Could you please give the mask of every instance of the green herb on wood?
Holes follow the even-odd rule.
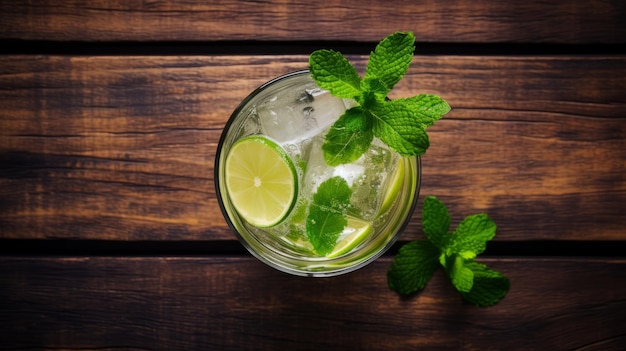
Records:
[[[430,196],[425,198],[422,212],[423,232],[427,240],[417,240],[406,244],[400,248],[389,269],[387,276],[389,288],[403,295],[410,295],[423,289],[437,269],[442,266],[450,279],[452,284],[465,300],[475,305],[484,307],[493,305],[500,301],[508,292],[510,283],[507,277],[483,264],[476,262],[475,258],[485,250],[487,242],[496,235],[496,224],[485,214],[477,214],[466,217],[457,227],[455,231],[449,233],[450,217],[447,209],[443,203],[435,197]]]

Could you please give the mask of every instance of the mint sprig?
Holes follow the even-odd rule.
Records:
[[[416,240],[404,245],[400,248],[389,269],[387,276],[388,284],[391,289],[402,295],[409,295],[423,289],[440,265],[450,278],[452,284],[465,300],[475,305],[484,307],[493,305],[500,301],[508,292],[510,283],[507,277],[483,264],[476,262],[475,258],[485,250],[487,242],[495,236],[496,230],[496,224],[485,214],[479,214],[468,216],[459,224],[454,232],[449,232],[450,216],[445,205],[434,196],[425,197],[422,213],[423,232],[428,240]]]
[[[332,166],[351,162],[359,158],[368,148],[374,137],[379,138],[393,150],[404,156],[421,156],[429,146],[429,139],[425,129],[451,110],[446,101],[436,95],[422,94],[409,98],[390,100],[387,95],[405,75],[413,58],[415,38],[411,32],[396,32],[381,41],[370,55],[364,77],[360,76],[355,68],[341,53],[331,50],[317,50],[309,56],[309,69],[312,77],[319,86],[339,98],[354,99],[357,105],[344,113],[331,127],[322,146],[326,162]]]

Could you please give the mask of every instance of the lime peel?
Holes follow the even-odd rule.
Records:
[[[405,170],[405,162],[402,157],[397,164],[386,189],[386,191],[381,207],[379,211],[379,215],[384,213],[388,211],[395,201],[397,199],[398,195],[402,188],[404,182]]]
[[[370,223],[356,218],[348,217],[346,227],[344,230],[345,236],[343,233],[333,250],[333,251],[326,256],[329,258],[334,258],[346,254],[363,242],[372,233],[372,227]]]

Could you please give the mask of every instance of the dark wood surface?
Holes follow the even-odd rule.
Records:
[[[2,259],[0,266],[0,304],[3,340],[12,340],[11,346],[4,344],[0,349],[78,349],[194,350],[217,349],[288,350],[327,350],[450,349],[495,350],[510,349],[533,350],[602,350],[619,349],[625,345],[626,303],[623,292],[626,288],[626,260],[575,258],[562,259],[540,258],[531,259],[515,258],[489,259],[483,261],[510,276],[512,289],[509,295],[496,306],[482,309],[464,304],[440,270],[421,294],[411,298],[401,298],[386,288],[385,272],[391,260],[384,258],[363,269],[336,279],[314,279],[288,276],[263,265],[248,257],[217,257],[195,258],[167,257],[139,258],[86,257],[52,258],[12,257]]]
[[[365,3],[285,1],[116,1],[0,1],[0,350],[242,350],[352,349],[585,350],[624,350],[626,346],[626,51],[625,1],[374,1]],[[414,30],[419,42],[411,70],[391,95],[439,94],[447,100],[454,109],[430,130],[431,147],[423,158],[421,197],[435,194],[449,206],[454,222],[471,213],[486,212],[498,223],[498,234],[481,259],[511,278],[511,290],[502,302],[488,309],[465,305],[440,271],[419,295],[403,299],[387,288],[385,275],[397,246],[385,256],[357,272],[330,279],[297,278],[270,269],[246,253],[222,219],[214,192],[213,165],[217,143],[225,122],[239,102],[258,85],[278,75],[306,68],[309,52],[324,47],[345,51],[361,72],[376,41],[396,30]],[[421,237],[418,210],[397,245]]]
[[[114,41],[118,40],[147,41],[192,41],[235,40],[284,41],[329,39],[347,41],[377,41],[399,28],[414,32],[419,41],[429,42],[482,43],[512,42],[571,43],[625,43],[626,29],[623,25],[626,10],[620,0],[592,1],[581,0],[548,2],[540,0],[506,2],[487,0],[406,1],[402,0],[380,1],[352,4],[337,0],[329,0],[322,3],[304,0],[290,1],[243,1],[229,0],[207,1],[198,0],[116,1],[71,1],[45,0],[22,2],[1,0],[0,7],[1,36],[9,38],[37,40],[84,41]]]

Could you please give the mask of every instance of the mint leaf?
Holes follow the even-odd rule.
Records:
[[[380,95],[385,96],[389,93],[395,84],[400,81],[407,71],[412,60],[415,48],[414,44],[415,38],[413,34],[409,32],[396,32],[381,41],[370,55],[366,69],[366,71],[362,86],[362,90],[372,91]]]
[[[466,267],[464,259],[457,255],[451,257],[447,257],[444,267],[450,278],[452,283],[456,289],[460,292],[469,292],[472,288],[474,280],[474,273],[470,268]]]
[[[317,50],[310,55],[309,60],[309,68],[311,76],[320,88],[328,90],[332,95],[342,98],[350,98],[355,99],[362,94],[360,89],[361,79],[355,68],[349,62],[341,53],[331,50]]]
[[[443,202],[433,196],[427,196],[424,201],[422,212],[422,219],[423,231],[428,240],[441,249],[447,238],[450,225],[450,216],[446,207]]]
[[[424,154],[429,145],[429,138],[420,121],[414,118],[412,111],[400,100],[393,100],[380,103],[373,104],[369,112],[373,115],[373,127],[374,135],[380,139],[392,149],[403,156],[419,155]]]
[[[474,275],[474,282],[472,288],[467,292],[461,292],[461,294],[465,300],[475,305],[482,307],[486,307],[494,305],[506,296],[510,287],[510,283],[509,279],[500,273],[487,267],[486,265],[475,262],[471,262],[466,265],[467,268],[471,269]]]
[[[350,205],[350,199],[352,192],[346,181],[342,178],[337,176],[328,179],[321,183],[313,197],[313,201],[309,207],[309,212],[306,222],[306,235],[317,254],[322,256],[330,253],[333,249],[339,236],[347,224],[346,213]]]
[[[361,81],[361,90],[364,92],[371,93],[372,95],[377,97],[377,99],[382,101],[390,90],[383,81],[377,78],[367,78]],[[357,100],[361,105],[366,106],[366,104],[361,100]]]
[[[405,105],[412,111],[416,118],[420,119],[420,122],[426,127],[433,125],[435,121],[439,120],[444,115],[450,111],[451,109],[447,102],[440,97],[435,95],[425,94],[421,94],[413,97],[398,99],[404,102]]]
[[[459,254],[466,258],[473,258],[485,250],[487,241],[491,240],[496,235],[496,224],[485,214],[477,214],[466,217],[457,227],[454,233],[448,236],[448,240],[445,244],[445,251],[447,255],[455,254]]]
[[[408,295],[423,289],[431,278],[439,266],[438,262],[439,250],[428,241],[417,240],[419,241],[413,241],[401,247],[395,257],[387,274],[387,278],[390,289],[395,291],[402,295]]]
[[[361,156],[369,147],[373,138],[373,134],[371,126],[371,119],[362,108],[358,106],[348,110],[335,122],[326,136],[322,147],[326,163],[331,166],[337,166],[341,164],[353,162]]]

